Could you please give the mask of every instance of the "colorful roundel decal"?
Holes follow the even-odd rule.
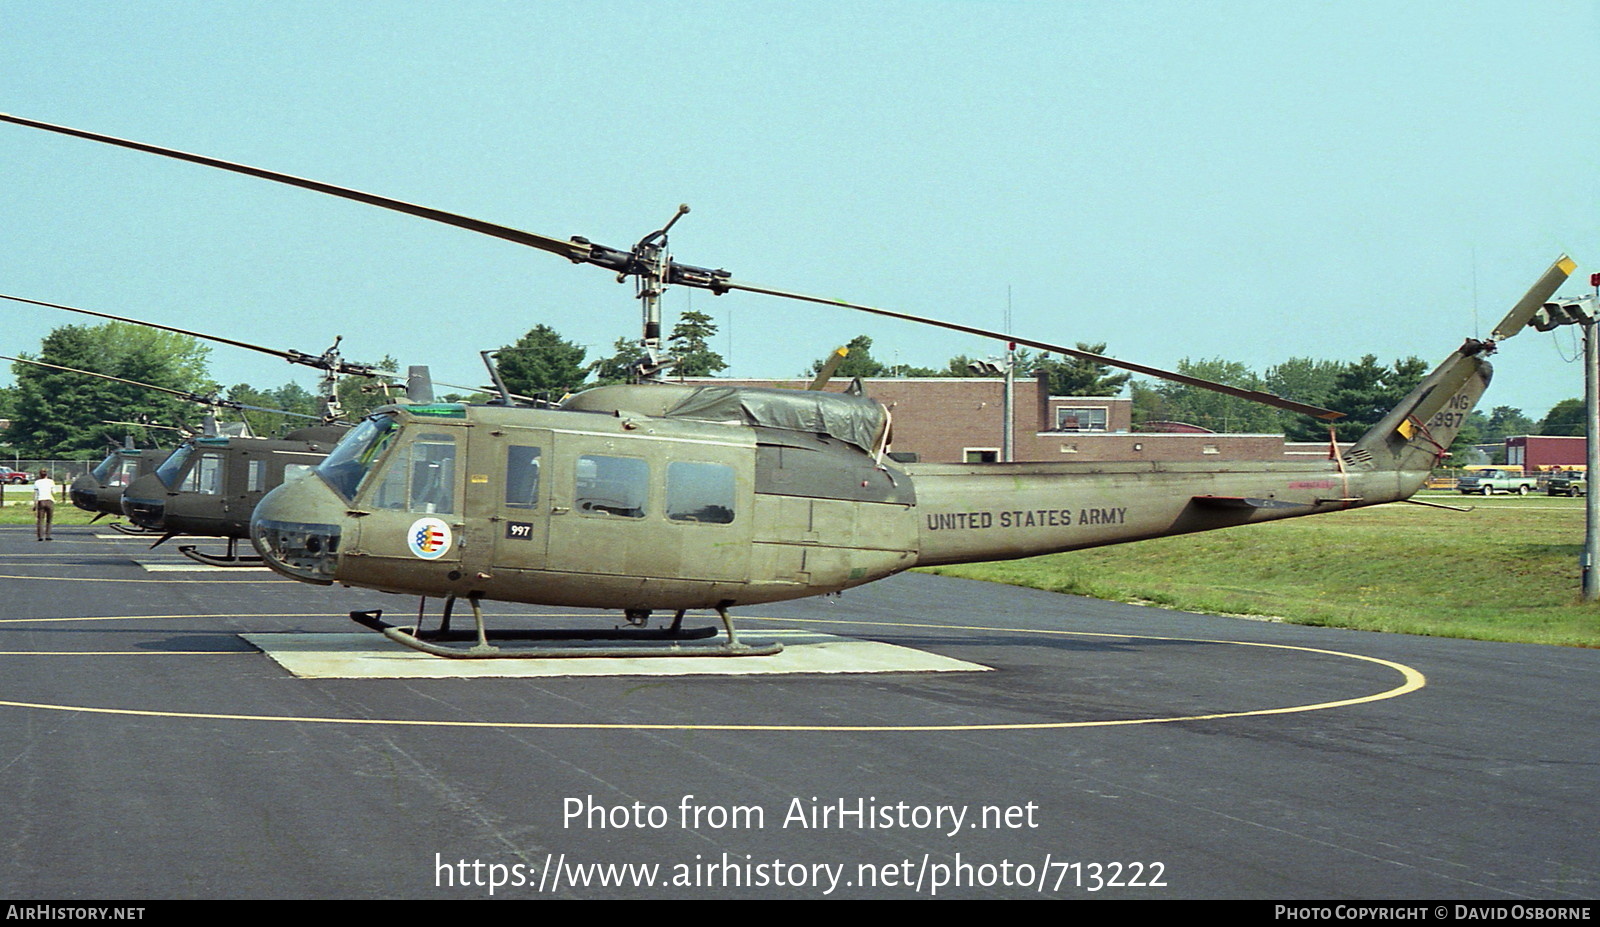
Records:
[[[424,560],[434,560],[444,555],[450,548],[452,541],[451,529],[447,523],[437,518],[425,517],[414,522],[409,529],[407,540],[409,548],[414,555]]]

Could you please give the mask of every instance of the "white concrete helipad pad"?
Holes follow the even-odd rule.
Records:
[[[831,674],[984,671],[987,667],[883,642],[851,639],[807,630],[741,630],[740,639],[752,642],[779,640],[785,648],[774,656],[725,657],[706,656],[497,659],[455,659],[433,656],[405,648],[376,633],[254,633],[241,636],[296,676],[306,678],[433,678],[700,675]]]

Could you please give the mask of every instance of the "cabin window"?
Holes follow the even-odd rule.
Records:
[[[105,484],[111,472],[112,467],[119,461],[120,456],[117,452],[113,452],[90,472],[95,481],[100,483]]]
[[[220,494],[221,459],[213,454],[203,454],[196,460],[186,475],[180,487],[180,491],[212,495]]]
[[[261,492],[265,490],[266,470],[266,460],[248,460],[247,483],[247,492]]]
[[[583,455],[577,460],[575,504],[578,511],[634,518],[645,517],[648,495],[649,465],[644,459],[598,455]]]
[[[284,474],[283,483],[289,483],[302,478],[317,469],[317,465],[313,464],[286,464],[284,468]]]
[[[541,449],[536,447],[518,446],[508,446],[504,502],[506,506],[530,508],[535,505],[538,494],[541,463]]]
[[[670,463],[667,470],[667,518],[676,521],[717,524],[731,523],[734,519],[735,474],[733,467],[723,464],[681,461]]]
[[[429,514],[454,514],[456,451],[454,438],[448,434],[421,433],[410,445],[403,447],[392,456],[374,493],[370,506],[379,509],[404,510]]]
[[[138,458],[126,458],[121,461],[117,469],[107,484],[109,488],[120,488],[125,487],[137,477],[139,462]]]

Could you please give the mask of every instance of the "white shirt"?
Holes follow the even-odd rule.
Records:
[[[33,497],[34,502],[45,501],[54,501],[54,496],[56,485],[54,481],[47,477],[41,478],[34,482],[33,487],[34,496]]]

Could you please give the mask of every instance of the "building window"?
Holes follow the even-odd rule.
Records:
[[[1106,407],[1082,408],[1058,407],[1056,411],[1056,430],[1071,432],[1107,431],[1108,411]]]
[[[1220,453],[1218,446],[1213,444],[1203,445],[1202,453],[1206,455],[1215,455]]]
[[[999,450],[991,448],[965,448],[964,453],[964,463],[993,463],[999,461]]]

